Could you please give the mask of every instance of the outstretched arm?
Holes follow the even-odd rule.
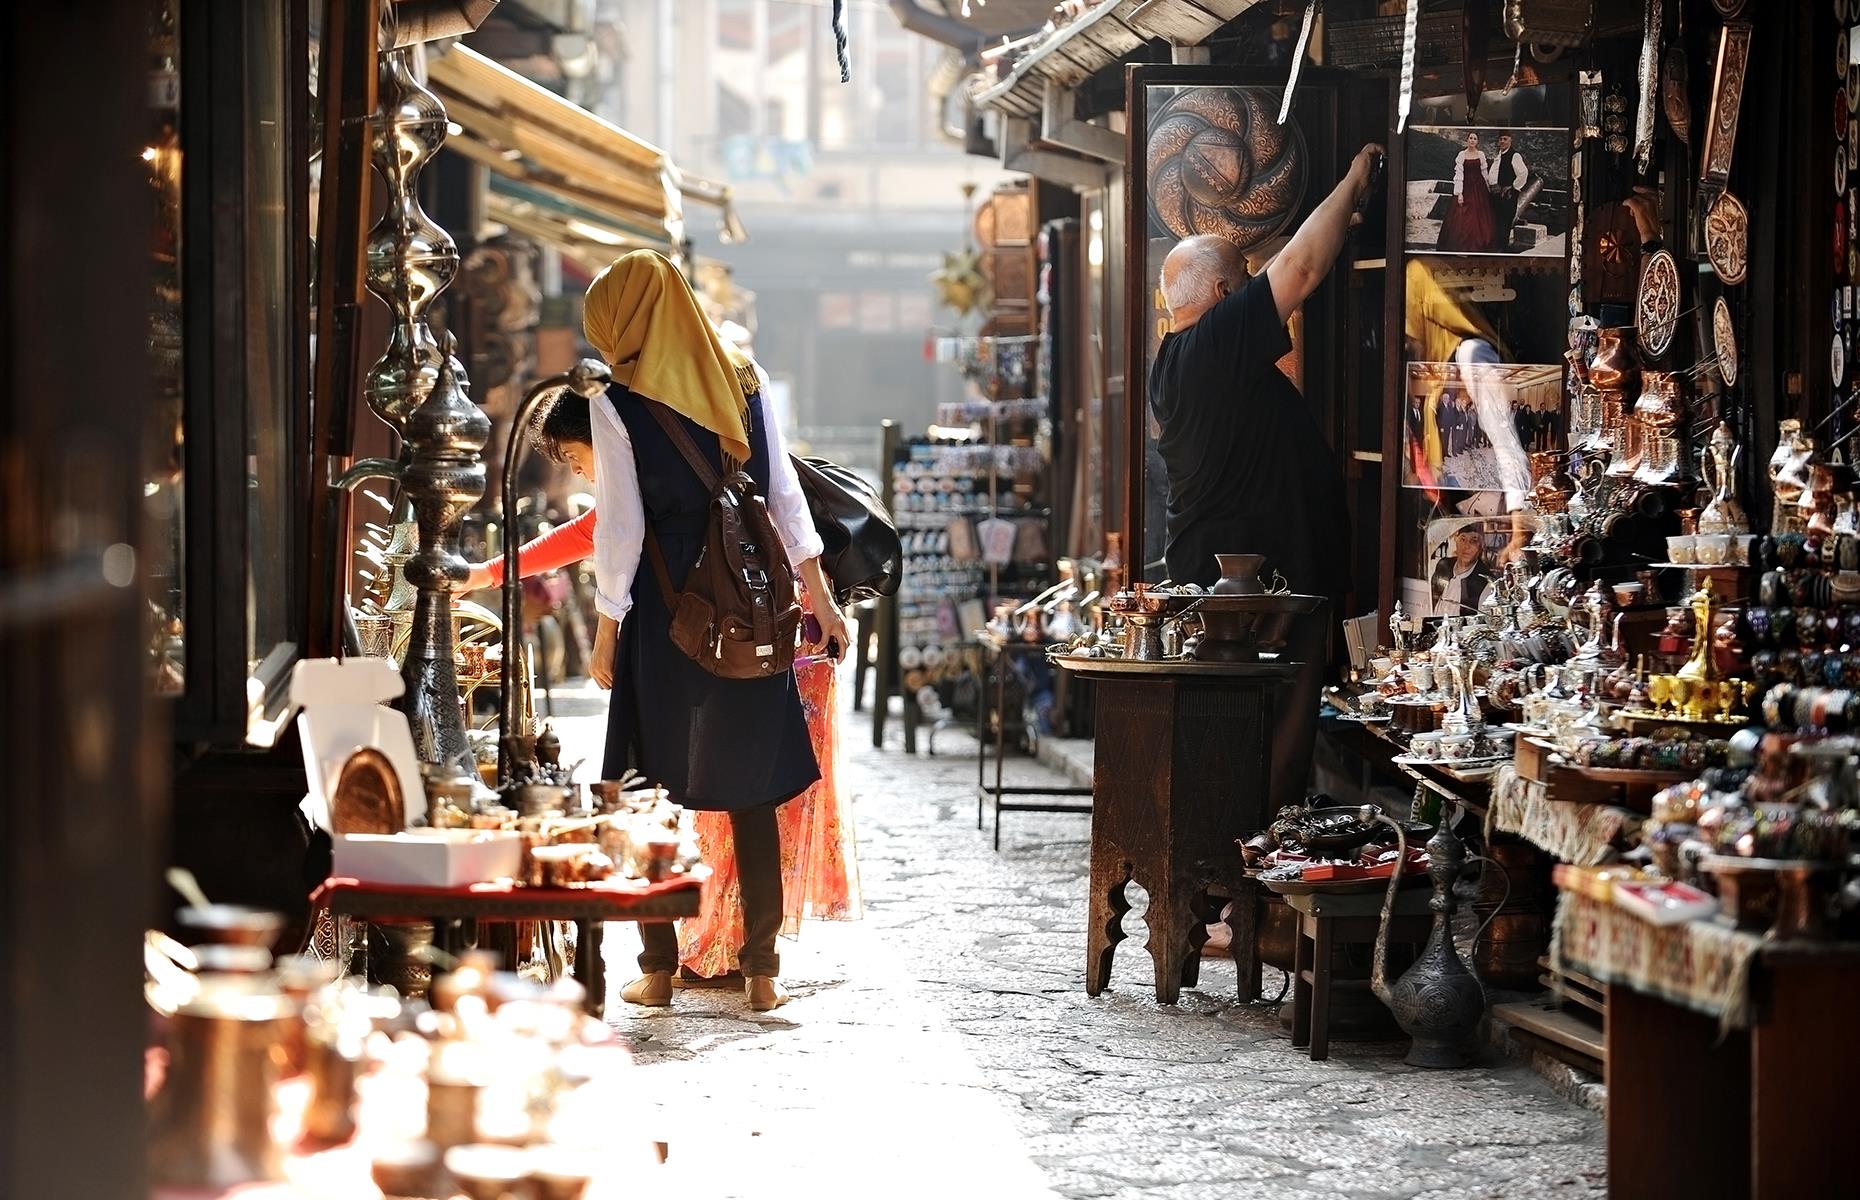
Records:
[[[1383,152],[1381,147],[1371,144],[1360,150],[1343,180],[1304,222],[1277,257],[1267,266],[1266,272],[1281,321],[1286,320],[1321,283],[1339,253],[1358,206],[1366,192],[1374,162]]]

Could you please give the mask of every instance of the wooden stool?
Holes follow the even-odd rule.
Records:
[[[1374,892],[1285,894],[1284,899],[1298,916],[1293,989],[1292,1046],[1309,1048],[1310,1060],[1328,1059],[1332,961],[1337,944],[1375,943],[1385,894],[1380,886]],[[1431,933],[1431,889],[1411,886],[1398,893],[1390,924],[1390,943],[1423,943]]]

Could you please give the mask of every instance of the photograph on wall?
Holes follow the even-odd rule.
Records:
[[[1470,615],[1476,612],[1479,604],[1521,537],[1529,532],[1527,525],[1514,518],[1522,514],[1493,515],[1476,513],[1469,515],[1444,516],[1428,522],[1425,535],[1426,579],[1408,580],[1412,610],[1429,617]]]
[[[1571,220],[1570,147],[1564,90],[1542,85],[1483,95],[1476,111],[1469,113],[1463,96],[1418,99],[1406,136],[1406,249],[1411,253],[1564,257],[1568,252]]]
[[[1421,489],[1508,493],[1520,498],[1530,487],[1528,454],[1562,447],[1565,439],[1561,364],[1462,364],[1458,362],[1410,362],[1405,386],[1403,486]]]

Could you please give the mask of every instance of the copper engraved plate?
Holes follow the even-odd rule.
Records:
[[[1277,124],[1272,88],[1211,86],[1186,88],[1158,109],[1150,124],[1147,155],[1150,206],[1155,221],[1179,239],[1201,234],[1219,235],[1248,250],[1277,235],[1289,221],[1305,193],[1307,160],[1303,135],[1295,121]]]
[[[1662,110],[1668,124],[1681,143],[1690,145],[1690,104],[1687,60],[1683,49],[1676,45],[1668,50],[1662,69],[1661,84]]]
[[[1744,283],[1747,273],[1747,239],[1748,219],[1745,207],[1734,195],[1726,191],[1718,197],[1706,217],[1705,238],[1708,258],[1721,280],[1728,285],[1738,285]]]
[[[386,755],[373,748],[362,748],[355,751],[342,766],[330,805],[332,832],[339,834],[393,834],[405,827],[405,811],[398,776]]]
[[[1721,296],[1713,303],[1712,326],[1715,354],[1719,370],[1727,386],[1734,386],[1738,377],[1739,360],[1732,317],[1727,301]]]
[[[1701,181],[1722,184],[1728,179],[1734,149],[1746,73],[1748,65],[1752,27],[1748,22],[1729,22],[1722,30],[1701,158]]]
[[[1677,330],[1680,302],[1680,283],[1676,261],[1670,251],[1660,250],[1649,256],[1641,275],[1637,304],[1636,328],[1640,347],[1650,357],[1661,357],[1670,346]]]

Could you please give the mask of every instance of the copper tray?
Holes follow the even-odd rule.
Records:
[[[330,804],[332,832],[338,834],[394,834],[405,828],[405,810],[398,776],[387,756],[377,749],[365,747],[357,750],[346,760],[339,774]]]

